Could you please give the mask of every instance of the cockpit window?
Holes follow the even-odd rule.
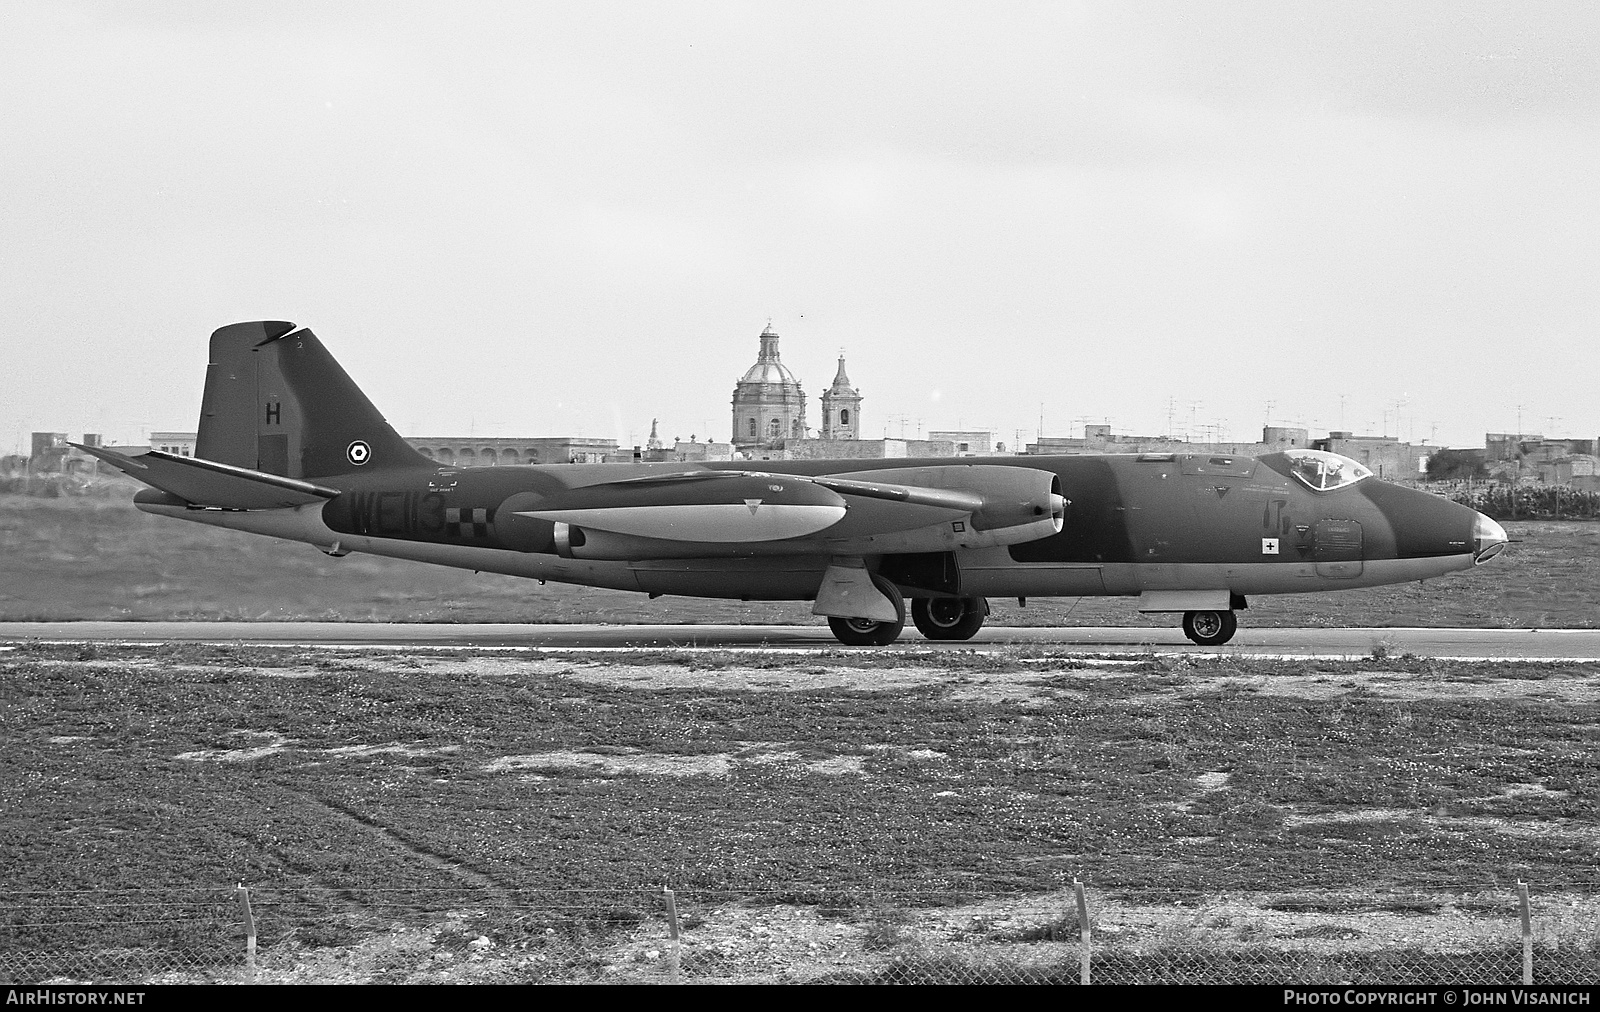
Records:
[[[1331,452],[1306,449],[1286,450],[1284,455],[1289,462],[1293,475],[1314,490],[1327,491],[1346,487],[1372,475],[1369,469],[1349,458]]]

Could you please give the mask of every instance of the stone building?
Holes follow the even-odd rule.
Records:
[[[1417,446],[1389,436],[1354,435],[1351,431],[1330,431],[1327,438],[1313,440],[1313,448],[1338,453],[1361,463],[1379,477],[1394,481],[1414,481],[1424,479],[1427,473],[1427,461],[1436,448],[1431,446]]]
[[[732,445],[724,442],[700,442],[692,435],[691,440],[687,442],[677,439],[671,448],[664,447],[654,455],[647,455],[646,459],[656,461],[687,462],[725,461],[732,460]]]
[[[494,438],[478,437],[407,437],[405,441],[424,456],[445,465],[468,466],[568,463],[599,463],[618,450],[617,440],[579,437]]]
[[[867,440],[849,439],[809,439],[787,440],[781,449],[755,455],[765,459],[857,459],[947,457],[955,455],[953,444],[947,440],[898,439],[884,438]]]
[[[1083,437],[1046,437],[1026,444],[1026,453],[1038,455],[1122,453],[1210,453],[1234,456],[1254,456],[1296,447],[1309,447],[1312,441],[1306,428],[1270,426],[1264,428],[1262,441],[1258,442],[1190,442],[1169,436],[1116,435],[1108,424],[1085,425]]]
[[[16,458],[29,473],[90,473],[117,474],[117,470],[108,464],[103,464],[91,454],[69,445],[67,433],[33,432],[31,440],[31,455],[26,458]],[[150,446],[124,447],[108,447],[100,433],[84,433],[79,441],[82,445],[99,448],[111,448],[129,456],[148,451]]]
[[[953,455],[962,456],[971,456],[988,455],[995,452],[993,433],[987,430],[933,430],[928,433],[928,440],[949,442],[952,446]]]
[[[197,444],[197,432],[153,431],[148,435],[152,449],[187,457],[194,457]]]
[[[760,336],[760,349],[757,360],[736,384],[732,399],[732,442],[736,450],[746,452],[777,449],[787,439],[799,439],[807,436],[805,394],[798,380],[779,358],[779,336],[768,326]]]
[[[821,438],[825,440],[857,440],[861,429],[860,412],[861,394],[852,386],[846,373],[845,358],[840,354],[836,375],[831,386],[821,397],[822,419]]]

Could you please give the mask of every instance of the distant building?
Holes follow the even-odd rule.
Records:
[[[1426,446],[1415,446],[1396,437],[1363,435],[1357,436],[1350,432],[1336,430],[1329,433],[1327,438],[1313,441],[1313,448],[1338,453],[1357,461],[1381,478],[1392,480],[1414,481],[1426,478],[1428,460],[1435,448]]]
[[[944,441],[952,444],[952,455],[962,456],[973,455],[987,455],[995,452],[992,432],[984,430],[936,430],[928,432],[928,440],[933,441]]]
[[[448,466],[486,466],[558,463],[600,463],[618,451],[617,440],[579,437],[490,438],[486,437],[407,437],[406,442],[424,456]]]
[[[1263,429],[1263,437],[1262,442],[1266,448],[1263,452],[1279,452],[1294,448],[1302,448],[1310,446],[1309,431],[1304,428],[1266,425]]]
[[[769,326],[759,335],[760,347],[757,360],[736,383],[732,399],[732,443],[735,449],[746,452],[778,449],[785,439],[799,439],[807,436],[805,394],[796,376],[780,361],[779,336]]]
[[[1083,438],[1061,437],[1045,437],[1027,444],[1027,453],[1037,455],[1100,453],[1206,453],[1236,456],[1251,456],[1311,445],[1308,431],[1302,428],[1274,426],[1265,427],[1261,442],[1190,442],[1168,436],[1115,435],[1108,424],[1086,425]]]
[[[692,435],[689,443],[677,439],[672,448],[663,450],[664,455],[655,459],[678,462],[728,461],[732,459],[733,445],[725,442],[699,442]]]
[[[31,439],[31,454],[24,462],[24,469],[34,474],[53,473],[118,473],[115,468],[101,463],[97,458],[69,444],[67,433],[34,432]],[[83,445],[98,448],[105,446],[103,436],[97,433],[85,433],[78,442]],[[149,447],[113,448],[128,453],[144,452]]]
[[[194,456],[197,443],[197,432],[170,432],[152,431],[149,436],[151,449],[188,457]]]
[[[831,387],[821,396],[822,420],[821,437],[826,440],[858,440],[861,429],[860,406],[863,397],[851,384],[846,372],[845,359],[841,353],[836,374]]]
[[[812,439],[785,440],[781,448],[755,453],[759,459],[855,459],[945,457],[954,455],[953,444],[945,440],[894,439],[885,438],[874,440],[846,440]]]
[[[1402,442],[1396,437],[1378,436],[1357,436],[1345,431],[1333,431],[1324,439],[1310,439],[1308,430],[1299,427],[1265,426],[1260,442],[1189,442],[1168,437],[1125,436],[1112,434],[1109,424],[1086,425],[1084,438],[1049,437],[1027,444],[1029,454],[1128,453],[1203,453],[1236,456],[1255,456],[1297,448],[1314,448],[1340,453],[1366,465],[1377,475],[1392,480],[1418,481],[1426,476],[1427,461],[1435,448]]]
[[[1578,479],[1594,479],[1600,475],[1600,457],[1589,454],[1576,454],[1538,462],[1535,467],[1541,481],[1548,484],[1578,485],[1589,484]]]
[[[67,444],[68,433],[46,432],[32,432],[31,437],[31,450],[29,459],[35,463],[36,468],[48,459],[63,457],[69,448]]]

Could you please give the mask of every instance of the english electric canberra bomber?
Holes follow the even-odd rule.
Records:
[[[334,556],[358,552],[525,577],[648,593],[757,600],[808,600],[846,645],[884,645],[900,636],[908,609],[917,628],[929,639],[965,640],[981,629],[991,597],[1136,595],[1141,612],[1182,612],[1184,633],[1202,646],[1226,643],[1251,595],[1347,589],[1426,579],[1483,563],[1503,549],[1507,534],[1489,517],[1435,495],[1381,481],[1353,459],[1301,448],[1254,458],[1195,454],[1013,456],[984,458],[445,467],[412,449],[386,422],[311,331],[285,322],[249,322],[213,333],[195,458],[155,451],[133,456],[80,447],[151,486],[134,497],[142,511],[306,543]]]

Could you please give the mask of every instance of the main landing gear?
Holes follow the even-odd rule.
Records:
[[[1204,646],[1215,646],[1227,643],[1233,636],[1237,629],[1237,618],[1233,611],[1190,611],[1183,613],[1182,626],[1185,635],[1194,643]]]
[[[929,640],[963,641],[971,638],[983,625],[989,612],[988,599],[980,597],[963,598],[915,598],[912,603],[912,618],[917,629]]]
[[[916,627],[926,639],[940,641],[963,641],[971,638],[983,625],[990,611],[987,599],[982,597],[958,598],[916,598],[911,601],[910,612]],[[896,618],[893,622],[854,617],[829,617],[830,630],[841,643],[852,646],[886,646],[896,641],[904,629],[907,608],[905,598],[897,586],[886,578],[875,573],[870,575],[874,587],[894,608]]]
[[[828,617],[828,623],[832,632],[841,643],[852,646],[885,646],[895,642],[904,628],[906,611],[904,597],[894,583],[875,573],[870,576],[874,587],[887,598],[894,607],[897,617],[893,622],[859,618]]]

